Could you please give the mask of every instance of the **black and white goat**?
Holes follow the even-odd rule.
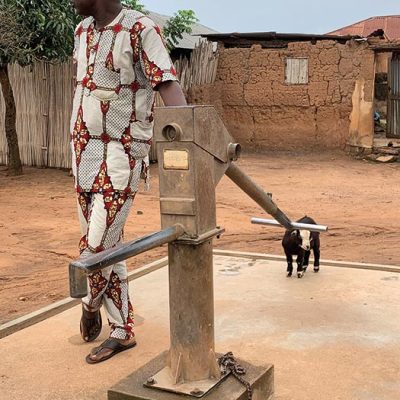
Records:
[[[314,256],[314,272],[319,272],[320,250],[320,232],[311,232],[307,230],[286,230],[282,241],[282,245],[284,249],[287,260],[287,276],[291,278],[293,271],[293,261],[292,256],[297,255],[296,264],[297,262],[297,274],[298,278],[302,278],[308,266],[310,254],[312,249]],[[296,222],[308,224],[317,224],[312,218],[305,216]]]

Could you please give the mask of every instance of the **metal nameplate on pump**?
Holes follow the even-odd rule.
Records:
[[[164,149],[164,161],[163,165],[165,170],[189,170],[189,154],[187,150],[170,150]]]

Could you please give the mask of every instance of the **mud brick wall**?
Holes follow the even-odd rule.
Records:
[[[221,48],[216,82],[212,85],[191,88],[189,101],[199,104],[214,104],[218,110],[232,135],[245,147],[253,147],[285,150],[289,149],[342,148],[349,142],[354,145],[369,145],[373,124],[371,117],[373,109],[374,75],[374,54],[365,43],[349,42],[345,44],[340,44],[334,41],[320,41],[315,44],[308,42],[299,42],[289,43],[286,49],[264,49],[259,45],[254,45],[250,48]],[[291,85],[285,83],[285,61],[287,57],[307,57],[309,61],[309,84]]]

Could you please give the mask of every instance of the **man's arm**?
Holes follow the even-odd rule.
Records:
[[[159,84],[157,88],[166,107],[167,106],[186,106],[187,104],[185,97],[180,85],[177,81],[167,81]]]

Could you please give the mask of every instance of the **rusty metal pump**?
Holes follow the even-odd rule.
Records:
[[[164,107],[156,110],[155,138],[159,165],[160,207],[162,230],[156,233],[75,262],[70,264],[70,288],[72,297],[83,297],[86,293],[86,282],[85,275],[168,242],[170,303],[170,348],[163,368],[150,374],[143,383],[150,391],[155,389],[197,397],[202,397],[220,383],[226,376],[221,373],[215,352],[214,327],[213,270],[213,238],[222,234],[224,230],[217,225],[215,188],[225,173],[232,180],[285,228],[290,229],[294,227],[290,220],[276,205],[268,194],[258,186],[234,163],[240,156],[241,146],[234,142],[214,108],[210,106]],[[132,394],[131,399],[152,398]]]

